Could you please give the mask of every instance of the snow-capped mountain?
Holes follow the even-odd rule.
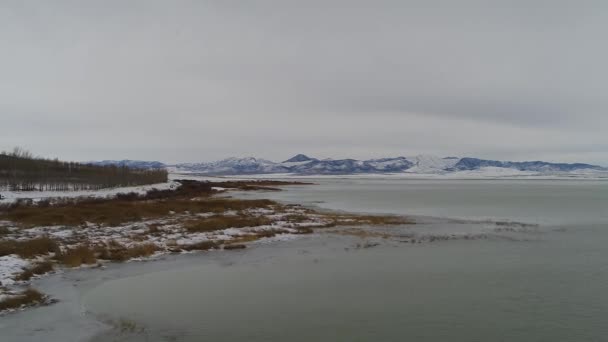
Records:
[[[447,157],[443,158],[429,155],[364,160],[346,159],[320,159],[312,158],[303,154],[299,154],[282,162],[275,162],[263,159],[251,157],[241,158],[229,158],[215,162],[187,163],[168,165],[158,162],[130,161],[109,161],[95,162],[99,165],[121,165],[140,168],[149,168],[168,167],[171,171],[215,175],[287,174],[306,175],[389,174],[472,175],[479,176],[490,175],[494,176],[587,174],[601,172],[608,177],[608,169],[594,165],[578,163],[573,164],[561,163],[552,163],[539,161],[519,162],[489,160],[474,158]]]
[[[516,162],[506,161],[485,160],[474,158],[462,158],[449,170],[474,170],[485,167],[492,167],[514,169],[522,171],[549,172],[569,172],[577,170],[604,170],[602,167],[593,165],[578,163],[571,164],[563,163],[551,163],[539,161]]]
[[[289,172],[289,168],[277,163],[263,159],[255,158],[254,157],[238,158],[234,157],[214,162],[202,163],[187,163],[175,165],[176,169],[178,170],[208,174],[238,175],[239,174],[258,174],[281,173],[285,173]]]
[[[298,166],[307,164],[314,161],[318,161],[317,159],[311,158],[303,154],[299,154],[281,163],[281,165],[286,167],[291,168]]]
[[[448,174],[457,172],[474,171],[478,174],[486,170],[494,174],[511,174],[516,171],[535,173],[562,173],[580,170],[593,171],[608,171],[601,167],[593,165],[577,163],[578,164],[553,163],[537,161],[529,162],[515,162],[488,160],[473,158],[466,158],[448,157],[444,158],[428,155],[420,155],[412,157],[401,157],[365,160],[345,159],[321,159],[312,158],[303,154],[299,154],[283,162],[277,163],[267,160],[250,157],[246,158],[230,158],[212,163],[180,164],[175,166],[177,171],[185,171],[206,174],[223,175],[284,173],[306,175],[332,175],[388,173],[429,174]]]
[[[452,169],[459,161],[461,159],[452,157],[442,158],[434,156],[428,155],[420,155],[413,157],[407,159],[414,164],[413,166],[405,171],[411,173],[419,173],[428,174],[445,173]]]

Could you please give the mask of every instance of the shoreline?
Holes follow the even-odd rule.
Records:
[[[114,330],[115,326],[101,320],[84,307],[83,295],[106,282],[131,277],[178,268],[187,267],[191,265],[217,259],[216,252],[211,252],[174,255],[169,254],[145,260],[133,261],[122,263],[110,263],[99,269],[80,268],[63,270],[34,280],[31,284],[59,301],[51,305],[26,308],[0,317],[0,328],[8,339],[12,338],[16,341],[36,341],[47,340],[51,341],[80,342],[89,341],[96,336]]]
[[[79,199],[54,199],[21,205],[5,206],[0,218],[0,228],[3,234],[0,240],[0,308],[4,308],[0,314],[9,314],[13,311],[34,306],[54,304],[55,298],[37,292],[30,287],[32,280],[52,274],[55,269],[83,268],[100,268],[109,263],[155,258],[170,254],[183,254],[198,251],[244,249],[252,242],[276,237],[285,238],[314,233],[314,229],[349,225],[353,226],[366,224],[383,225],[414,224],[407,217],[318,212],[294,204],[283,204],[268,200],[249,200],[220,196],[232,190],[247,191],[277,191],[271,185],[308,185],[304,183],[262,181],[214,183],[180,180],[181,186],[163,190],[151,190],[144,193],[118,194],[111,198]],[[26,295],[31,292],[37,295],[31,298]]]
[[[83,294],[105,282],[181,266],[186,267],[194,262],[211,261],[226,258],[234,252],[217,250],[213,251],[157,254],[153,256],[119,263],[111,262],[102,263],[103,267],[91,269],[91,267],[63,268],[57,272],[34,278],[30,283],[59,301],[56,304],[23,309],[0,317],[0,329],[18,333],[24,322],[37,328],[27,329],[27,338],[34,341],[44,338],[61,341],[87,341],[98,334],[114,329],[116,326],[100,321],[85,310],[81,303]],[[268,243],[268,248],[276,248],[282,239],[303,238],[318,236],[326,240],[329,235],[358,242],[351,247],[357,249],[371,248],[383,241],[390,240],[397,245],[404,243],[412,244],[436,242],[452,239],[468,240],[497,237],[497,234],[491,236],[474,233],[470,235],[454,236],[440,231],[434,233],[428,238],[411,240],[408,234],[412,226],[401,230],[397,227],[380,227],[373,224],[348,226],[348,224],[334,229],[315,229],[315,233],[306,236],[282,234],[256,240],[246,243],[255,248]],[[528,234],[535,231],[536,227],[519,226],[517,222],[462,221],[431,218],[428,222],[417,222],[422,230],[432,230],[435,226],[461,224],[465,226],[476,225],[489,231],[499,233],[501,229],[510,234],[517,232]],[[333,210],[321,208],[315,213],[336,214]],[[362,215],[359,213],[351,213],[339,212],[340,215]],[[26,340],[26,335],[20,335],[18,340]],[[69,331],[73,334],[62,335],[62,331]],[[230,193],[220,192],[221,197]]]

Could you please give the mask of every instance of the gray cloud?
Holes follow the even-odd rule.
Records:
[[[442,155],[474,155],[496,158],[580,161],[608,164],[608,138],[603,131],[608,124],[606,89],[608,48],[603,42],[608,32],[608,6],[602,1],[286,1],[1,1],[0,6],[0,149],[22,144],[40,154],[71,159],[130,158],[193,161],[252,154],[279,160],[299,151],[321,156],[367,157],[427,153]]]

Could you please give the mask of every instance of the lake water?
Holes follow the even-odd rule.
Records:
[[[97,337],[93,341],[490,341],[608,341],[608,295],[608,181],[468,181],[371,179],[367,180],[319,179],[317,185],[290,187],[284,192],[238,194],[247,197],[263,197],[345,211],[401,214],[474,220],[506,220],[541,224],[537,229],[492,235],[485,239],[471,240],[458,239],[416,244],[387,240],[372,248],[356,248],[362,242],[358,237],[319,233],[290,241],[260,244],[243,251],[203,255],[187,266],[109,281],[85,293],[83,300],[86,310],[101,319],[120,323],[121,328]],[[423,234],[441,227],[441,231],[485,231],[488,224],[429,220],[422,216],[420,225],[397,228]]]

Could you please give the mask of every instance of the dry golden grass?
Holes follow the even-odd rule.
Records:
[[[331,221],[323,227],[347,226],[368,225],[407,225],[414,224],[416,222],[406,217],[386,215],[364,215],[342,214],[322,214],[323,218]]]
[[[304,214],[290,214],[282,217],[281,220],[283,220],[292,223],[299,223],[306,222],[310,220],[309,216],[308,216]]]
[[[158,235],[158,234],[162,233],[159,227],[161,226],[158,224],[149,224],[148,227],[148,234],[154,235]]]
[[[15,280],[22,281],[27,281],[31,279],[34,275],[41,275],[53,271],[54,267],[53,263],[48,261],[44,261],[36,264],[32,267],[26,269],[15,278]]]
[[[224,245],[224,250],[232,250],[245,249],[246,247],[246,245],[242,244],[228,244]]]
[[[17,309],[22,307],[29,306],[37,304],[44,302],[44,297],[41,293],[34,289],[29,288],[19,295],[5,299],[2,301],[0,301],[0,312],[9,309]]]
[[[277,235],[291,233],[289,230],[283,229],[268,229],[266,230],[261,230],[253,232],[253,234],[259,238],[268,238],[273,237]]]
[[[179,245],[179,248],[185,251],[187,251],[204,250],[202,251],[213,249],[219,249],[221,245],[221,242],[215,241],[202,241],[200,242],[188,245]]]
[[[95,251],[87,245],[82,245],[75,248],[69,249],[63,253],[58,254],[56,257],[57,260],[66,266],[71,267],[77,267],[84,264],[93,264],[97,262]]]
[[[183,226],[189,233],[200,232],[206,232],[226,229],[229,228],[257,227],[258,226],[268,225],[272,223],[272,221],[265,217],[243,216],[215,216],[207,218],[202,218],[185,222]]]
[[[228,244],[240,244],[255,241],[260,239],[260,237],[252,234],[253,235],[243,235],[233,238],[233,239],[226,242]]]
[[[58,249],[57,243],[53,240],[47,237],[41,237],[33,239],[21,241],[15,240],[4,240],[0,241],[0,256],[16,254],[23,258],[32,258],[41,255],[45,255],[52,252],[56,252]]]
[[[114,261],[126,261],[134,258],[151,256],[160,249],[155,244],[151,243],[147,243],[139,244],[127,247],[112,240],[105,246],[100,246],[96,249],[98,258],[100,259]]]
[[[156,200],[134,201],[113,199],[98,201],[88,201],[44,207],[30,206],[20,206],[0,214],[0,218],[23,224],[27,226],[47,226],[58,225],[77,226],[88,222],[113,226],[129,222],[139,221],[143,219],[153,219],[168,216],[170,212],[179,213],[189,212],[194,213],[209,212],[220,213],[230,210],[242,210],[254,208],[267,208],[278,203],[268,200],[245,200],[221,198],[203,198],[197,201],[193,201],[189,199],[181,199],[172,198],[164,200]]]

